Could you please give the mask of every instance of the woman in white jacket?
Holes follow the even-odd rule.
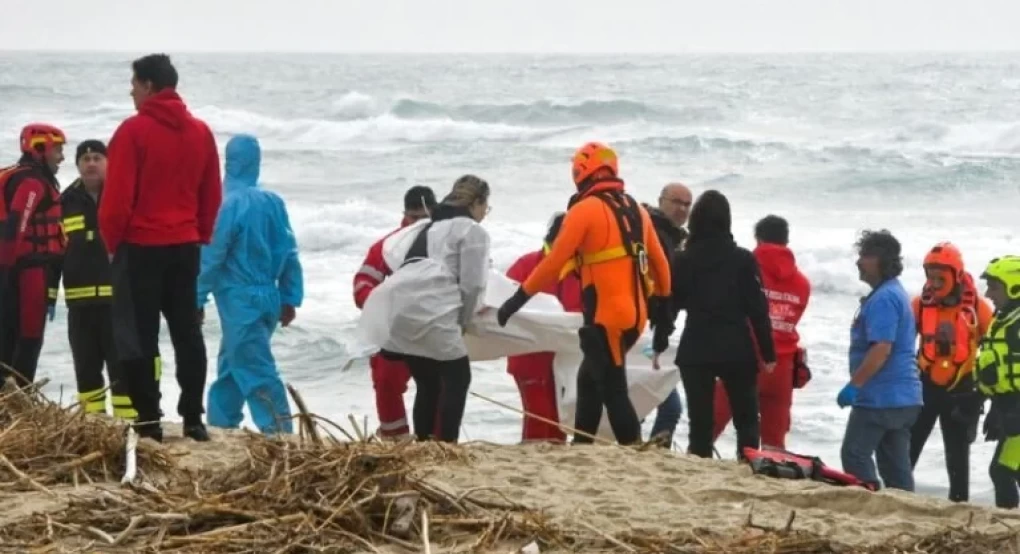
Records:
[[[405,360],[417,387],[412,416],[415,433],[420,441],[435,438],[449,442],[457,442],[471,377],[471,370],[463,335],[475,314],[485,289],[489,266],[490,238],[480,224],[489,210],[489,185],[475,175],[465,175],[455,182],[451,191],[434,210],[429,222],[409,232],[417,234],[402,264],[387,281],[392,290],[389,318],[389,338],[382,350],[383,356]]]

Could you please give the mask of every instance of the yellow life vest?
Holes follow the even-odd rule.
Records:
[[[986,396],[1016,394],[1020,393],[1020,308],[1016,308],[1004,315],[997,314],[992,321],[986,334],[981,340],[980,347],[981,351],[977,361],[977,378],[979,390]]]

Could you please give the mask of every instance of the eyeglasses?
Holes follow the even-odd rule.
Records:
[[[690,201],[686,201],[681,199],[665,198],[660,198],[660,202],[664,200],[672,204],[681,206],[686,207],[690,207],[693,203]]]

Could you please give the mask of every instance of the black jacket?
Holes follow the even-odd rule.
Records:
[[[756,340],[763,360],[767,363],[776,361],[767,300],[762,289],[760,271],[752,252],[738,246],[729,234],[725,234],[687,242],[684,249],[676,255],[672,276],[672,299],[674,320],[678,310],[686,310],[686,320],[677,352],[676,363],[679,367],[722,364],[739,364],[757,368]]]
[[[673,256],[682,250],[685,241],[688,235],[686,229],[676,226],[660,209],[645,204],[644,206],[650,217],[654,227],[657,236],[667,256],[670,260],[672,269]]]
[[[65,301],[69,307],[110,303],[112,294],[110,263],[105,245],[98,232],[97,219],[98,201],[87,192],[80,179],[70,185],[61,196],[63,224],[67,242],[63,261],[57,269],[55,277],[58,283],[62,275],[65,292]]]

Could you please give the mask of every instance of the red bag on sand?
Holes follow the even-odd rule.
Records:
[[[765,475],[776,478],[795,479],[809,479],[840,486],[858,486],[871,491],[877,490],[874,485],[863,481],[851,475],[824,465],[820,458],[804,456],[781,450],[764,450],[745,447],[743,453],[753,472],[758,475]]]

